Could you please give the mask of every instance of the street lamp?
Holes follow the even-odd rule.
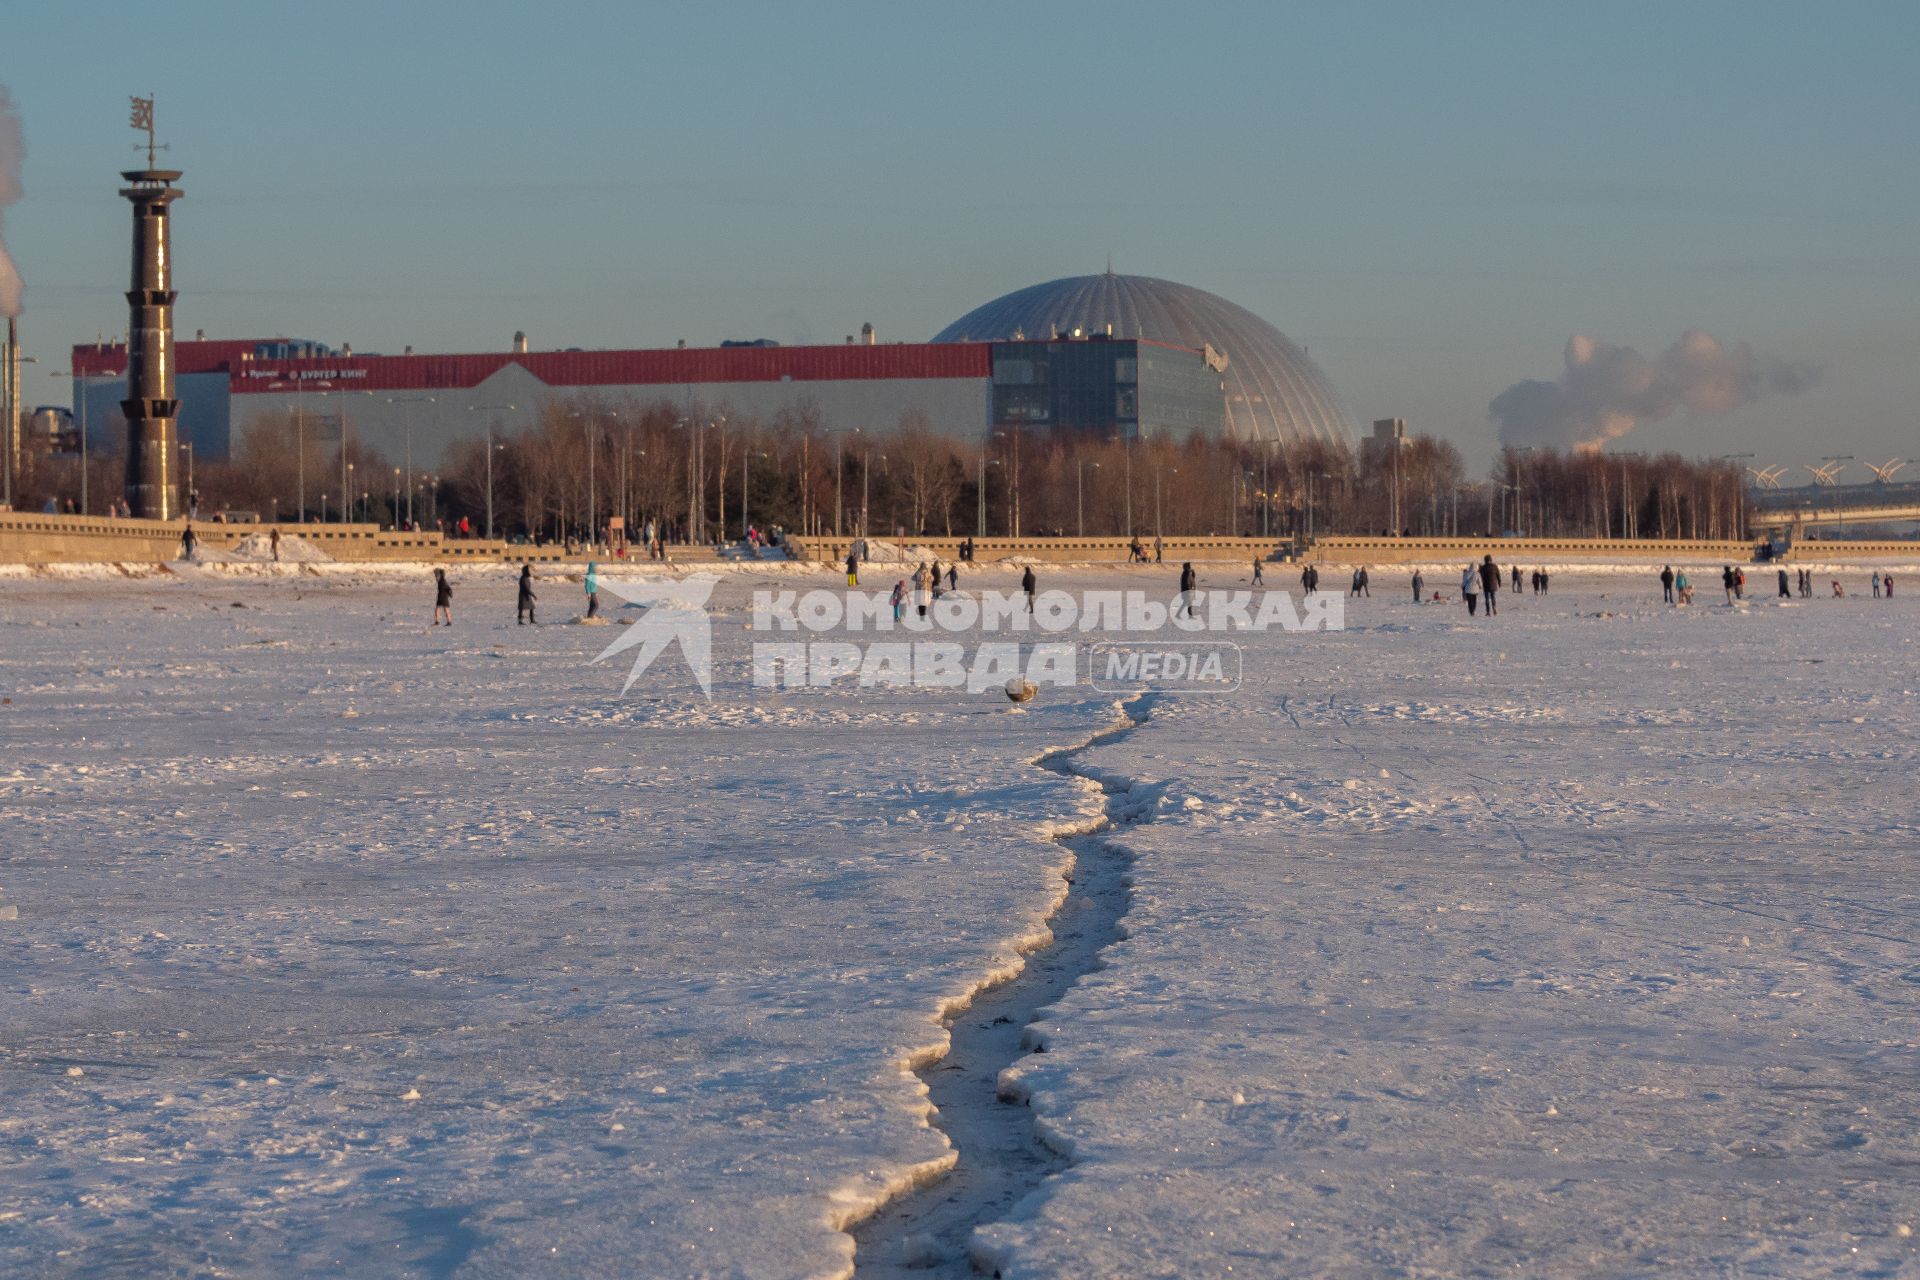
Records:
[[[993,431],[993,438],[1011,441],[1010,464],[1005,468],[1008,479],[1008,537],[1017,539],[1019,535],[1019,504],[1018,481],[1019,453],[1019,425],[1017,420],[1011,424],[1011,431]]]
[[[743,447],[741,482],[741,515],[742,537],[744,541],[750,524],[749,515],[749,462],[752,457],[768,458],[772,455],[765,451],[755,452],[749,448]]]
[[[493,440],[493,420],[489,419],[486,428],[486,521],[485,536],[490,542],[494,536],[494,453],[496,447]],[[506,403],[468,406],[469,412],[517,411],[517,405]]]
[[[1084,472],[1088,464],[1084,458],[1077,458],[1076,463],[1077,536],[1084,539],[1086,535],[1084,523]],[[1090,464],[1094,469],[1099,469],[1100,465],[1097,461]]]
[[[829,433],[833,435],[835,440],[835,510],[834,533],[835,538],[843,537],[843,484],[844,478],[843,451],[844,435],[848,433],[860,433],[861,427],[851,428],[828,428]]]
[[[78,404],[80,420],[80,514],[85,515],[89,513],[88,490],[87,398],[83,390],[76,387],[74,398]],[[73,378],[77,383],[79,376],[75,371],[53,371],[52,376]]]
[[[976,536],[987,536],[986,523],[986,467],[991,466],[1002,466],[1000,459],[989,459],[986,455],[987,446],[983,446],[980,458],[979,478],[978,485],[979,510]]]
[[[1125,486],[1126,490],[1125,513],[1125,533],[1130,543],[1134,535],[1133,512],[1132,461],[1131,457],[1133,441],[1137,432],[1137,426],[1128,434],[1112,438],[1122,443],[1125,460]]]
[[[296,431],[298,523],[305,523],[306,515],[304,477],[304,382],[296,376],[290,381],[276,381],[269,384],[269,390],[281,390],[291,386],[296,395]],[[331,382],[319,381],[316,385],[331,388]]]
[[[977,513],[976,536],[986,536],[986,467],[988,463],[987,452],[990,447],[990,442],[983,442],[980,452],[977,487]]]
[[[342,397],[341,403],[339,445],[343,496],[343,520],[347,519],[346,510],[351,504],[351,473],[353,466],[349,463],[347,449],[348,443],[349,421],[345,397],[356,395],[371,397],[374,393],[367,390],[342,390],[325,390],[319,393],[323,397],[336,394]]]
[[[415,403],[435,403],[437,398],[429,396],[413,396],[409,397],[387,397],[385,403],[403,405],[403,421],[407,514],[407,523],[414,525],[414,490],[411,451],[411,405]],[[399,516],[396,509],[396,521]]]
[[[590,547],[598,546],[597,496],[595,459],[596,447],[593,412],[589,409],[568,410],[566,416],[580,420],[585,431],[587,451],[589,489],[587,519],[588,542]]]
[[[859,534],[863,539],[869,535],[870,492],[869,478],[872,460],[871,442],[868,440],[862,454],[862,483]],[[883,456],[882,461],[884,466],[885,461]]]

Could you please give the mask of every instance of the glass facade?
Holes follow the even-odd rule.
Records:
[[[1221,378],[1196,351],[1098,336],[1092,338],[992,343],[992,418],[994,426],[1114,436],[1218,434],[1223,428],[1225,409]]]

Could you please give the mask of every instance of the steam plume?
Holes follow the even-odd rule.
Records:
[[[1683,408],[1700,415],[1722,415],[1769,395],[1796,395],[1810,388],[1821,375],[1816,366],[1756,356],[1745,343],[1726,348],[1703,330],[1691,329],[1653,361],[1630,349],[1578,334],[1566,342],[1563,371],[1557,381],[1527,380],[1514,384],[1491,401],[1489,411],[1503,445],[1567,448],[1590,453],[1631,432],[1643,421],[1664,419]]]
[[[19,273],[7,252],[4,241],[4,210],[23,195],[20,173],[25,153],[24,138],[20,119],[11,102],[8,87],[0,84],[0,319],[20,315],[23,286]]]

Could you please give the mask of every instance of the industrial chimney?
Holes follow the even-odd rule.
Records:
[[[10,509],[15,500],[14,483],[21,464],[21,441],[19,403],[20,358],[17,319],[10,316],[7,320],[5,351],[0,360],[0,405],[4,405],[5,419],[0,424],[0,448],[4,448],[5,485],[4,498],[6,507]]]

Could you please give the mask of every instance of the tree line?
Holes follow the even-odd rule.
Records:
[[[1485,477],[1468,477],[1458,449],[1437,437],[1366,438],[1352,446],[1318,441],[1255,443],[1202,436],[1125,439],[1001,428],[976,441],[947,437],[914,412],[885,427],[842,427],[804,406],[764,418],[718,411],[690,414],[670,404],[574,396],[548,401],[525,429],[459,441],[436,466],[404,474],[384,450],[309,413],[262,416],[241,430],[229,460],[196,460],[191,476],[203,515],[227,510],[279,521],[346,519],[470,532],[545,542],[604,540],[617,521],[632,539],[650,521],[676,541],[710,542],[740,538],[748,525],[816,536],[1134,536],[1216,534],[1296,539],[1321,534],[1726,538],[1746,537],[1744,471],[1730,460],[1505,448]],[[51,498],[62,511],[79,498],[79,459],[28,455],[16,480],[17,506],[35,511]],[[120,491],[120,457],[97,449],[89,460],[89,504],[97,514]]]

